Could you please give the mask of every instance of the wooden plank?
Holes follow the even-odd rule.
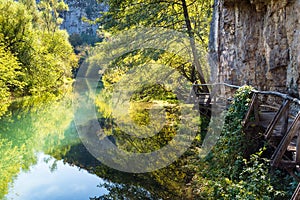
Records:
[[[277,112],[262,111],[260,112],[259,113],[259,122],[261,126],[265,128],[266,131],[267,129]],[[273,133],[272,137],[274,135]]]
[[[280,168],[290,169],[296,167],[296,165],[297,165],[295,161],[287,160],[281,160],[278,166]]]
[[[300,117],[300,113],[299,111],[296,117],[288,131],[286,135],[284,136],[279,145],[275,151],[271,159],[272,160],[271,163],[272,166],[277,167],[279,166],[280,161],[282,158],[294,136],[296,131],[299,127],[300,125],[299,121]]]
[[[286,110],[283,114],[283,122],[281,130],[281,135],[285,135],[286,131],[287,132],[289,120],[289,104]]]
[[[261,104],[260,107],[263,108],[267,108],[273,110],[279,110],[281,105],[280,106],[276,106],[272,105]]]
[[[243,121],[242,122],[243,127],[248,121],[252,111],[253,111],[255,104],[255,103],[257,100],[257,95],[255,92],[252,97],[250,105],[248,109],[248,112],[247,112],[245,117]]]
[[[299,139],[294,137],[288,147],[287,150],[290,151],[296,152],[297,146],[297,140]]]
[[[253,106],[254,113],[255,123],[257,123],[258,124],[260,120],[259,113],[259,103],[257,99],[257,98],[256,96],[256,101],[254,103],[254,108]]]
[[[264,135],[267,140],[272,136],[272,133],[276,125],[283,114],[285,113],[289,106],[289,100],[285,100],[278,111],[273,119],[269,125]]]

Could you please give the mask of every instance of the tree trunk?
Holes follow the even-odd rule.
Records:
[[[195,39],[191,24],[187,7],[186,0],[181,0],[184,14],[185,22],[187,29],[188,34],[189,36],[190,44],[193,56],[193,64],[199,74],[199,77],[201,84],[206,84],[206,82],[202,71],[200,62],[199,61],[199,56],[197,52],[195,41]],[[207,86],[202,86],[203,92],[209,93],[209,90]]]

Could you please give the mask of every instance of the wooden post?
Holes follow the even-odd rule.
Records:
[[[283,114],[283,124],[281,130],[281,135],[285,135],[287,131],[288,127],[289,119],[289,104],[286,110]]]
[[[267,140],[271,138],[272,134],[273,131],[276,125],[281,117],[286,111],[289,106],[289,100],[285,100],[278,111],[277,112],[275,116],[269,125],[265,133],[265,137]]]
[[[243,121],[242,120],[242,124],[243,126],[247,124],[248,121],[252,111],[253,111],[253,110],[255,106],[254,107],[256,100],[257,102],[257,95],[255,92],[252,97],[250,105],[248,109],[248,112],[247,112],[245,117]]]
[[[295,134],[296,131],[299,127],[300,111],[299,111],[296,117],[288,131],[286,135],[284,136],[279,145],[275,151],[271,159],[272,160],[271,165],[275,167],[278,167],[281,160],[284,154],[287,149],[287,148]]]
[[[260,120],[259,113],[259,101],[257,100],[258,94],[254,103],[253,109],[254,111],[255,123],[258,124]]]

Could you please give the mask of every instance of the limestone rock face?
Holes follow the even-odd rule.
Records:
[[[62,25],[61,26],[62,29],[66,29],[70,35],[72,34],[76,34],[83,35],[81,34],[92,35],[96,35],[96,31],[99,27],[95,24],[92,25],[88,23],[83,21],[82,18],[84,17],[90,20],[94,20],[98,17],[100,16],[100,12],[105,11],[106,7],[102,4],[98,4],[96,0],[64,0],[65,3],[68,4],[69,10],[62,13],[61,12],[61,16],[64,20]]]
[[[298,86],[299,82],[300,52],[300,0],[215,0],[213,22],[211,26],[210,51],[210,55],[218,75],[216,78],[218,82],[225,82],[238,85],[249,84],[261,90],[275,90],[292,94],[299,96]]]

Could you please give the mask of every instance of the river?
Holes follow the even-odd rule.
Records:
[[[180,160],[167,167],[152,172],[144,173],[129,173],[116,170],[109,167],[103,164],[92,156],[82,143],[78,134],[74,121],[74,113],[71,98],[66,98],[63,100],[44,103],[32,104],[31,100],[25,100],[20,103],[11,110],[9,115],[0,119],[0,199],[29,200],[57,199],[61,200],[108,199],[187,199],[187,195],[184,187],[189,176],[179,168]]]

